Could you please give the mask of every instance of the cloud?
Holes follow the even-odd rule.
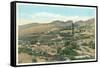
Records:
[[[65,21],[70,20],[76,21],[81,20],[86,20],[90,18],[91,18],[93,17],[88,17],[74,16],[66,16],[58,14],[51,13],[43,12],[39,12],[41,13],[37,13],[32,15],[32,19],[36,22],[43,23],[48,23],[54,20],[61,20]]]
[[[42,12],[40,13],[33,14],[32,19],[34,19],[34,21],[42,23],[42,22],[46,23],[50,22],[54,20],[64,20],[64,18],[67,18],[58,14],[49,13],[45,12]]]
[[[40,13],[35,13],[31,15],[30,14],[31,19],[18,19],[18,24],[20,25],[32,23],[49,23],[55,20],[67,21],[70,20],[76,21],[81,20],[87,20],[91,18],[92,18],[94,17],[89,17],[75,16],[68,16],[57,14],[45,12],[38,12]]]

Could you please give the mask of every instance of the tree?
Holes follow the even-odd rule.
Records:
[[[67,58],[74,60],[72,59],[76,59],[73,57],[79,54],[72,48],[74,47],[68,46],[70,47],[66,47],[62,50],[60,47],[57,51],[57,55],[61,56],[62,58],[62,55],[65,60],[65,57],[69,57]]]
[[[75,41],[72,41],[71,44],[70,48],[71,47],[73,49],[79,49],[79,47]]]
[[[89,47],[93,49],[95,49],[95,42],[94,41],[90,41],[89,43]]]
[[[66,47],[63,51],[62,53],[66,55],[69,59],[74,59],[74,55],[75,56],[79,54],[71,47]]]
[[[64,44],[64,46],[69,46],[71,42],[72,41],[66,40]]]

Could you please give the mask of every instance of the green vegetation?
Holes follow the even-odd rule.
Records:
[[[95,42],[94,41],[90,41],[89,44],[90,46],[89,47],[93,49],[95,49]]]
[[[43,60],[48,61],[54,61],[75,60],[92,59],[94,58],[95,41],[95,36],[93,31],[95,31],[91,28],[95,27],[93,23],[91,23],[91,25],[86,24],[88,23],[82,22],[84,23],[83,26],[81,22],[81,24],[73,24],[73,27],[69,25],[69,27],[67,24],[66,28],[64,24],[64,26],[59,28],[57,26],[56,29],[54,29],[52,28],[47,31],[44,31],[44,30],[40,32],[36,31],[38,33],[32,33],[28,35],[27,34],[24,38],[24,36],[19,39],[18,45],[22,45],[18,47],[18,53],[20,54],[21,52],[26,53],[32,56],[32,62],[38,62],[37,56],[40,60],[42,56],[42,58]],[[80,58],[75,58],[78,56]],[[47,29],[46,25],[45,26]],[[41,30],[43,27],[42,25],[42,27]],[[71,24],[72,26],[72,23]]]
[[[20,52],[26,53],[30,55],[32,55],[32,49],[30,48],[23,47],[25,48],[18,48],[18,53],[22,53]]]

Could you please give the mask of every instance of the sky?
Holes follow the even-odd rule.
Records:
[[[35,4],[20,3],[17,3],[17,21],[18,25],[22,25],[32,23],[49,23],[55,20],[60,20],[64,21],[71,20],[75,21],[82,20],[86,20],[91,18],[95,18],[95,14],[96,8],[92,7],[84,7],[70,6],[66,6],[52,5]]]

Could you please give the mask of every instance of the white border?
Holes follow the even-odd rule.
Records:
[[[35,4],[27,3],[16,3],[16,42],[17,40],[16,45],[16,65],[26,65],[39,64],[46,64],[50,63],[48,64],[53,63],[62,63],[67,62],[65,63],[69,62],[67,63],[74,62],[83,62],[87,61],[85,62],[90,61],[96,61],[96,57],[97,51],[96,53],[97,49],[96,51],[97,47],[96,45],[97,43],[96,40],[97,42],[96,36],[97,38],[96,34],[97,36],[96,31],[97,31],[96,28],[96,23],[97,23],[96,19],[97,21],[96,16],[96,6],[95,8],[93,7],[84,7],[72,6],[68,6],[70,5],[66,6],[56,5],[51,5],[41,4],[37,4],[33,3]],[[87,9],[91,8],[89,9],[95,9],[95,48],[96,46],[95,51],[95,59],[82,60],[78,60],[64,61],[58,61],[52,62],[48,62],[34,63],[26,63],[18,64],[18,23],[17,25],[18,21],[17,20],[18,16],[17,18],[18,11],[17,7],[18,9],[18,5],[24,5],[22,4],[26,5],[30,5],[41,6],[45,6],[58,7],[63,7],[67,8],[65,7],[76,8],[89,8]]]

